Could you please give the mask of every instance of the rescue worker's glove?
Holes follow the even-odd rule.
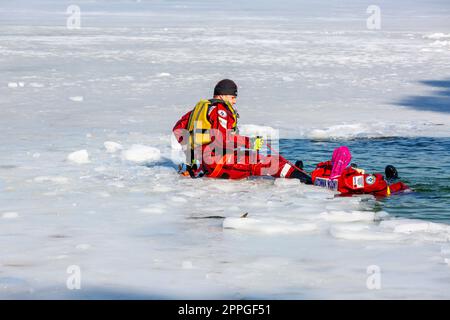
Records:
[[[264,141],[262,137],[260,136],[255,137],[257,138],[252,138],[251,141],[251,149],[253,149],[255,151],[259,150],[263,147]]]

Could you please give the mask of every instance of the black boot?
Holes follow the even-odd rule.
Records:
[[[312,184],[312,180],[310,176],[305,173],[300,171],[296,169],[292,173],[289,177],[290,178],[295,178],[299,179],[302,183],[309,184],[309,185]]]
[[[299,168],[299,169],[303,169],[304,165],[302,160],[298,160],[295,162],[295,166]]]
[[[387,180],[390,181],[398,179],[398,173],[397,169],[393,166],[391,165],[387,165],[385,169],[385,175]]]

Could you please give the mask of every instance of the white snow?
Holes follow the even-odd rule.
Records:
[[[327,221],[342,222],[347,222],[364,221],[373,222],[375,219],[376,215],[377,214],[373,212],[357,211],[348,212],[344,211],[332,211],[328,212],[324,212],[319,215],[319,217]]]
[[[391,240],[403,241],[416,238],[416,240],[420,238],[425,241],[440,242],[446,242],[450,240],[450,229],[448,225],[443,224],[403,219],[384,220],[379,224],[375,223],[381,217],[373,212],[357,211],[335,211],[331,210],[317,215],[300,215],[294,221],[292,218],[288,219],[265,218],[261,219],[255,218],[230,217],[225,219],[223,223],[223,229],[234,229],[265,233],[284,233],[288,234],[307,231],[320,230],[327,232],[336,238],[350,240],[358,240],[371,241],[378,240],[393,241]],[[382,219],[389,219],[385,212]]]
[[[67,177],[59,176],[37,176],[39,177],[35,177],[34,180],[35,182],[44,183],[48,182],[60,184],[66,184],[70,181],[69,180]]]
[[[83,250],[87,250],[91,248],[91,245],[89,244],[78,244],[76,247],[76,249]]]
[[[114,153],[118,151],[123,149],[123,146],[120,144],[116,142],[110,141],[106,141],[105,143],[104,141],[104,146],[109,153]]]
[[[19,214],[16,212],[5,212],[1,214],[2,218],[5,219],[15,219],[19,217]]]
[[[278,131],[274,128],[267,126],[263,126],[251,124],[245,124],[239,127],[239,134],[246,136],[253,137],[259,136],[268,137],[275,139],[279,137]]]
[[[90,162],[89,157],[88,151],[84,149],[82,150],[76,151],[71,153],[67,156],[67,160],[68,160],[71,162],[79,164],[85,164]]]
[[[161,158],[160,150],[156,148],[148,146],[138,144],[133,144],[129,149],[122,151],[122,159],[138,163],[149,163],[157,161]]]
[[[399,240],[402,238],[400,236],[394,233],[391,233],[380,231],[365,225],[338,225],[330,228],[330,234],[334,237],[338,239],[358,241],[388,241]]]
[[[314,129],[305,135],[311,139],[319,140],[338,139],[370,138],[392,137],[399,136],[410,136],[415,133],[427,130],[427,127],[436,126],[433,123],[413,121],[409,122],[401,122],[394,124],[389,124],[385,122],[373,121],[367,123],[359,123],[335,125],[325,129]]]
[[[405,233],[410,233],[419,231],[428,232],[450,232],[450,230],[449,226],[447,226],[440,224],[428,222],[413,222],[408,224],[398,225],[394,228],[394,232]]]
[[[317,225],[313,223],[308,223],[294,224],[288,221],[276,219],[270,219],[262,220],[251,218],[225,218],[223,224],[224,229],[235,229],[247,231],[256,231],[271,234],[287,233],[286,234],[292,233],[312,231],[317,229]]]
[[[82,102],[84,101],[84,97],[82,96],[73,96],[68,98],[71,99],[69,100],[76,102]]]
[[[32,87],[37,88],[43,88],[45,85],[41,83],[33,82],[32,81],[29,85]]]
[[[182,11],[169,1],[115,2],[113,8],[105,1],[79,1],[82,9],[82,29],[67,31],[59,0],[33,1],[33,5],[5,2],[1,9],[0,64],[4,83],[0,88],[0,239],[0,299],[150,298],[265,299],[450,299],[449,225],[394,217],[380,210],[380,204],[371,196],[339,198],[332,192],[289,180],[251,179],[240,181],[182,178],[176,172],[176,165],[182,158],[182,150],[170,134],[174,123],[201,98],[210,98],[214,84],[223,77],[235,79],[239,86],[238,108],[241,134],[268,136],[279,133],[281,138],[339,139],[402,136],[450,136],[450,114],[422,101],[438,101],[445,107],[444,86],[450,73],[448,53],[450,9],[444,1],[379,1],[383,16],[382,30],[366,30],[366,6],[355,0],[324,3],[305,0],[269,1],[217,1],[186,1]],[[66,269],[77,264],[82,272],[82,290],[68,290]],[[382,290],[367,289],[367,267],[373,265],[381,267]],[[69,165],[64,159],[76,164],[88,163],[92,157],[96,165]]]
[[[182,268],[185,269],[192,269],[193,267],[193,265],[191,261],[183,261],[182,264]]]
[[[424,38],[435,40],[446,39],[450,39],[450,32],[449,34],[439,33],[435,33],[428,35],[424,36]]]

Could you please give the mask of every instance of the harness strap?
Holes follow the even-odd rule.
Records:
[[[211,174],[208,175],[208,177],[217,178],[222,171],[224,164],[234,155],[230,154],[226,154],[226,155],[222,157],[222,158],[216,165],[216,166]]]

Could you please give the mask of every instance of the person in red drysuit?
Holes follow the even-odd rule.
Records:
[[[280,155],[273,155],[261,156],[258,151],[262,146],[263,142],[261,137],[251,138],[239,135],[237,125],[238,115],[234,107],[237,97],[237,85],[231,80],[225,79],[218,82],[214,89],[213,99],[200,101],[193,110],[186,113],[173,127],[173,132],[177,140],[186,149],[187,169],[192,177],[203,175],[213,178],[241,179],[251,176],[258,176],[269,175],[274,177],[297,178],[303,183],[312,184],[311,179],[308,174],[294,166]],[[202,128],[198,129],[193,123],[202,123]],[[201,142],[191,142],[196,139]]]
[[[391,165],[386,166],[385,172],[386,178],[381,174],[377,173],[371,174],[366,174],[364,170],[355,167],[356,165],[349,166],[351,159],[351,155],[349,150],[346,146],[342,146],[334,150],[332,160],[319,163],[311,174],[312,178],[313,184],[338,191],[343,195],[360,194],[372,194],[376,196],[387,196],[410,189],[407,185],[400,181],[396,182],[398,175],[396,168]],[[342,159],[345,159],[342,164],[337,162]],[[341,168],[336,169],[341,164]]]

